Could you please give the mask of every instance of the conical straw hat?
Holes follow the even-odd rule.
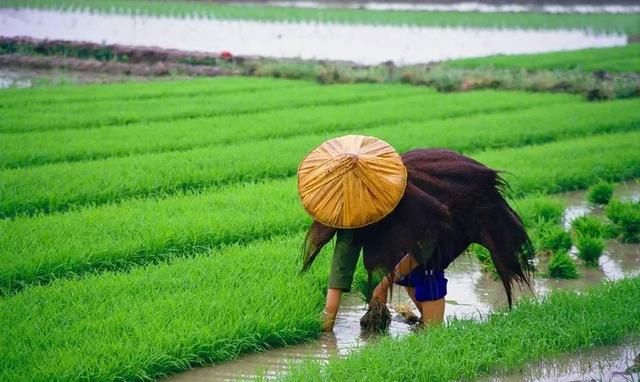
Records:
[[[326,141],[306,156],[300,165],[298,171],[298,189],[304,207],[313,218],[325,225],[337,228],[357,228],[380,221],[395,208],[403,196],[407,180],[407,173],[400,156],[389,144],[374,137],[357,135],[349,135]]]

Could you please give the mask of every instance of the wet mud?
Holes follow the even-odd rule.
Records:
[[[273,378],[286,373],[289,368],[305,360],[327,361],[331,357],[340,357],[380,337],[361,332],[360,319],[368,310],[360,297],[353,293],[345,296],[332,333],[323,335],[315,342],[243,356],[236,360],[211,367],[198,368],[169,378],[168,381],[192,382],[242,380],[252,380],[258,375]],[[636,372],[624,374],[628,368],[635,368],[634,358],[640,351],[640,342],[622,346],[597,348],[590,351],[567,355],[526,366],[526,380],[535,382],[560,381],[570,382],[587,380],[640,381]],[[505,308],[507,304],[503,286],[489,275],[481,271],[481,266],[473,256],[462,255],[447,269],[448,289],[445,312],[446,319],[457,318],[481,319],[494,310]],[[623,244],[611,239],[607,245],[596,269],[578,265],[580,277],[574,280],[557,280],[536,276],[533,281],[533,291],[514,289],[515,296],[534,295],[540,296],[559,289],[579,290],[606,280],[613,280],[640,274],[640,244]],[[394,337],[407,335],[417,328],[406,318],[419,313],[404,290],[395,286],[389,306],[391,317],[388,335]],[[557,195],[568,203],[564,216],[565,224],[583,214],[603,214],[602,208],[588,206],[584,191]],[[640,182],[630,182],[618,185],[614,198],[640,200]],[[485,381],[522,381],[523,375],[505,375]],[[541,257],[538,264],[538,269],[545,269],[548,259]],[[607,376],[603,380],[596,375]]]

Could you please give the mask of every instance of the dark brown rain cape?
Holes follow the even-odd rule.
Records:
[[[515,282],[529,284],[529,275],[532,270],[529,260],[533,258],[533,249],[521,220],[508,204],[502,194],[509,188],[497,172],[472,159],[451,151],[442,149],[417,149],[401,155],[408,172],[408,183],[403,197],[393,212],[379,222],[354,230],[356,243],[362,246],[364,263],[369,273],[379,269],[390,272],[405,254],[415,254],[419,249],[419,242],[431,240],[437,244],[434,253],[425,265],[426,269],[443,270],[472,243],[481,244],[490,251],[492,260],[505,289],[510,307],[512,302],[512,287]],[[303,248],[303,272],[308,269],[319,252],[335,236],[336,230],[314,221],[308,231]]]

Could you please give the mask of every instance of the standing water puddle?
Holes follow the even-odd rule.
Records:
[[[199,18],[177,18],[23,9],[0,9],[0,35],[7,37],[24,36],[41,39],[58,39],[99,43],[132,45],[207,52],[229,51],[237,55],[256,55],[265,57],[343,60],[366,64],[376,64],[390,60],[398,64],[424,63],[449,59],[504,54],[534,53],[595,47],[619,46],[628,43],[625,35],[594,34],[581,30],[509,30],[503,29],[352,25],[312,23],[264,22]]]
[[[342,356],[376,338],[361,337],[359,320],[366,311],[363,301],[355,294],[347,294],[343,300],[333,333],[323,334],[319,340],[306,344],[270,350],[262,353],[245,355],[235,360],[212,367],[197,368],[169,378],[169,382],[201,382],[239,380],[245,379],[253,380],[258,374],[273,378],[286,372],[289,367],[305,360],[316,360],[325,361],[334,356]],[[445,312],[447,318],[480,318],[495,309],[506,307],[506,297],[501,284],[482,272],[479,263],[471,256],[463,255],[447,269],[448,287]],[[616,279],[640,273],[640,244],[622,244],[611,240],[599,262],[599,268],[587,268],[579,266],[580,277],[575,280],[558,280],[535,277],[533,285],[536,295],[542,295],[556,289],[580,289],[607,279]],[[618,347],[592,351],[586,355],[581,354],[531,365],[527,373],[531,375],[529,381],[572,381],[584,379],[570,377],[575,374],[590,375],[582,361],[592,359],[608,370],[593,369],[594,373],[617,373],[634,349],[637,355],[639,346]],[[559,195],[567,204],[564,218],[567,223],[585,213],[602,214],[602,209],[588,207],[584,191]],[[640,182],[631,182],[617,186],[615,198],[640,200]],[[412,327],[397,319],[397,315],[392,308],[393,318],[390,329],[390,336],[402,336],[411,332]],[[390,307],[399,304],[413,306],[403,288],[395,287]],[[567,365],[563,372],[569,379],[549,377],[550,373],[562,370],[555,365]],[[521,380],[522,376],[513,379],[506,375],[504,381]],[[529,294],[528,290],[519,292],[516,287],[515,294]],[[545,269],[547,264],[540,264],[539,269]],[[626,381],[639,381],[635,379],[619,379]]]

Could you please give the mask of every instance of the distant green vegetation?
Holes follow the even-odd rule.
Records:
[[[445,66],[460,68],[484,68],[489,67],[505,69],[550,70],[572,70],[593,71],[602,70],[616,72],[640,72],[640,44],[633,44],[622,47],[602,48],[595,48],[563,52],[501,56],[496,56],[455,60],[446,62]],[[640,16],[636,16],[637,20]]]
[[[599,345],[611,344],[640,335],[640,304],[635,303],[640,299],[640,278],[634,278],[606,284],[579,294],[572,292],[555,292],[538,302],[521,302],[510,314],[497,314],[489,316],[486,321],[454,321],[445,327],[431,329],[399,339],[385,338],[374,344],[355,351],[344,359],[334,358],[327,365],[308,363],[300,367],[282,380],[289,381],[342,381],[349,380],[372,381],[385,381],[398,380],[400,372],[403,380],[447,381],[452,380],[470,380],[506,370],[519,370],[528,362]]]
[[[311,9],[258,6],[240,6],[190,1],[107,0],[0,0],[1,7],[67,9],[88,9],[105,12],[188,17],[195,15],[220,19],[242,19],[264,21],[305,21],[353,24],[409,25],[430,26],[457,26],[486,28],[567,29],[587,29],[602,32],[613,32],[633,34],[640,32],[640,25],[637,14],[578,14],[516,13],[440,12],[392,11],[379,11],[348,9]]]

